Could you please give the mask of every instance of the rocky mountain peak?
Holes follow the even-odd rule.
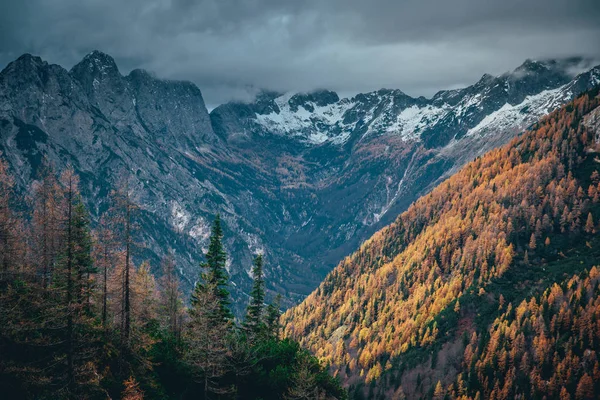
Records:
[[[293,95],[288,102],[292,111],[296,112],[300,106],[310,112],[314,112],[315,106],[322,107],[335,103],[339,101],[339,96],[335,92],[328,90],[318,90],[308,93],[298,93]]]
[[[275,99],[282,96],[284,94],[277,92],[273,91],[263,90],[257,94],[254,101],[255,109],[255,113],[264,115],[272,113],[278,113],[281,111],[275,101]]]
[[[478,84],[488,84],[493,81],[496,77],[490,74],[486,73],[484,73],[478,82]]]
[[[27,53],[25,53],[16,60],[8,65],[14,65],[14,68],[38,68],[48,64],[44,61],[43,61],[41,57],[37,56]]]
[[[87,55],[77,64],[70,71],[71,76],[80,83],[84,91],[93,105],[97,107],[107,117],[113,116],[118,119],[124,119],[125,116],[132,113],[132,98],[127,84],[120,72],[113,58],[105,53],[95,50]]]
[[[0,73],[0,79],[5,78],[2,80],[9,80],[13,82],[18,81],[34,83],[39,83],[41,78],[40,73],[42,70],[48,66],[47,62],[43,61],[40,57],[29,54],[23,54],[22,56],[7,65]]]
[[[552,63],[546,63],[535,60],[528,59],[513,71],[516,73],[520,72],[529,73],[537,73],[542,72],[548,70]]]
[[[71,71],[74,75],[79,76],[87,75],[98,79],[102,79],[108,76],[120,75],[116,62],[111,56],[98,50],[94,50],[83,58],[82,61],[74,66]]]
[[[190,151],[207,143],[215,143],[217,139],[212,130],[208,113],[200,89],[190,81],[182,81],[162,80],[144,70],[137,69],[132,71],[125,79],[129,85],[133,95],[133,103],[138,117],[146,128],[154,133],[156,140],[168,143],[181,149]]]
[[[593,65],[592,60],[588,60],[581,57],[566,57],[568,58],[557,59],[535,60],[529,59],[512,71],[501,76],[509,79],[513,81],[517,81],[527,79],[534,79],[541,80],[550,78],[568,80],[578,73],[589,70]]]
[[[10,119],[15,115],[22,123],[39,124],[43,125],[51,120],[63,119],[68,108],[86,108],[88,103],[85,95],[82,94],[80,85],[74,80],[67,70],[57,64],[50,64],[39,57],[29,54],[25,54],[9,64],[0,74],[0,119]]]

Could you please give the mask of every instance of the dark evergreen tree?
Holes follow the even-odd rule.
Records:
[[[265,283],[263,271],[263,258],[261,254],[255,256],[252,272],[254,280],[253,286],[250,295],[250,299],[244,323],[244,329],[251,340],[263,332],[265,327],[263,315],[265,295]]]
[[[77,179],[70,167],[65,172],[62,177],[63,183],[65,185],[66,209],[66,223],[65,246],[63,257],[64,279],[66,314],[67,319],[66,328],[66,347],[67,369],[67,384],[68,388],[72,393],[75,386],[74,367],[74,319],[76,319],[79,311],[74,305],[75,285],[74,277],[75,271],[75,249],[76,245],[73,212],[74,201],[76,196],[77,186]]]
[[[206,284],[213,288],[215,295],[219,302],[219,315],[224,320],[233,320],[233,315],[229,307],[230,303],[230,294],[228,290],[228,282],[229,278],[226,268],[226,255],[222,241],[223,237],[220,215],[218,213],[212,225],[209,247],[205,256],[206,260],[201,266],[205,272],[203,274],[203,279]]]

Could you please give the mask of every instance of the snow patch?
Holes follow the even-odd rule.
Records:
[[[448,106],[437,107],[432,105],[428,105],[424,107],[419,107],[414,105],[403,110],[390,122],[390,111],[379,117],[372,123],[365,135],[372,133],[380,133],[395,134],[399,135],[402,139],[407,141],[419,138],[421,133],[429,126],[433,125],[444,116],[445,116],[448,110]]]
[[[290,98],[296,93],[290,92],[274,100],[280,111],[278,113],[274,111],[267,115],[256,114],[256,119],[259,124],[271,131],[279,134],[293,136],[302,138],[308,142],[314,144],[321,144],[328,141],[339,144],[344,143],[350,135],[351,128],[342,123],[343,117],[346,111],[353,107],[354,103],[344,100],[325,106],[319,106],[313,102],[306,103],[315,110],[311,112],[302,106],[298,106],[296,111],[292,110],[289,103]],[[330,132],[336,127],[342,132],[337,135],[332,135]]]
[[[499,109],[488,115],[474,127],[467,132],[466,136],[482,135],[491,130],[495,130],[499,131],[516,128],[521,129],[527,125],[545,115],[555,109],[572,95],[570,91],[565,92],[566,85],[555,89],[543,91],[538,94],[526,97],[524,101],[517,105],[505,104]]]

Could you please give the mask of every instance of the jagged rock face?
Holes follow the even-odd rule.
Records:
[[[0,76],[0,149],[10,164],[22,189],[28,186],[45,156],[58,170],[71,163],[80,175],[82,190],[92,214],[97,217],[107,208],[108,194],[126,178],[140,206],[141,233],[146,248],[138,252],[138,259],[149,258],[157,267],[159,258],[170,248],[174,248],[187,288],[191,287],[198,274],[197,265],[210,223],[209,217],[221,209],[227,209],[229,203],[214,185],[220,178],[212,177],[210,181],[202,160],[227,158],[226,153],[215,144],[220,141],[212,130],[209,116],[199,89],[190,83],[158,80],[141,71],[135,71],[125,78],[120,73],[111,57],[94,51],[69,72],[59,66],[49,65],[38,58],[26,55],[7,66]],[[214,176],[226,173],[214,172]]]
[[[198,275],[198,263],[207,240],[212,216],[219,211],[225,221],[226,246],[231,256],[228,267],[234,283],[232,289],[238,313],[242,311],[250,283],[251,254],[261,250],[266,256],[270,291],[283,293],[289,306],[310,292],[334,265],[374,231],[390,221],[418,197],[469,160],[506,141],[546,113],[600,81],[598,67],[573,78],[567,70],[580,60],[541,63],[529,61],[511,73],[497,77],[485,76],[471,88],[437,93],[432,99],[413,98],[397,90],[382,90],[341,100],[335,92],[322,90],[306,94],[261,93],[253,103],[225,103],[208,114],[200,90],[192,83],[160,80],[139,69],[123,77],[111,56],[93,51],[70,71],[26,54],[0,72],[0,149],[9,162],[22,189],[28,186],[44,156],[59,169],[71,163],[81,175],[82,189],[94,217],[106,210],[108,193],[126,176],[138,202],[145,248],[138,251],[138,259],[149,258],[154,265],[167,250],[173,247],[185,286],[188,291]]]

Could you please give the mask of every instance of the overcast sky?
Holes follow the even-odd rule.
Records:
[[[191,80],[200,87],[208,104],[213,106],[233,98],[247,98],[259,88],[306,91],[317,88],[331,88],[343,94],[374,90],[384,87],[401,89],[409,94],[429,96],[439,90],[472,84],[484,73],[498,74],[513,69],[528,58],[536,59],[580,55],[600,60],[600,0],[53,0],[0,0],[0,68],[27,51],[69,69],[91,50],[98,49],[113,56],[124,74],[135,68],[148,69],[160,77]]]

